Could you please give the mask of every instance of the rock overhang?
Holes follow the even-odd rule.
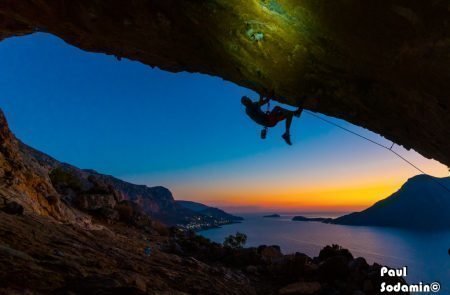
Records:
[[[106,53],[135,60],[173,72],[186,71],[203,73],[220,77],[261,93],[274,90],[278,100],[293,105],[303,104],[307,109],[343,119],[376,132],[408,149],[412,148],[429,158],[433,158],[445,164],[450,165],[450,96],[450,9],[447,1],[394,0],[386,1],[336,0],[269,0],[229,1],[215,0],[206,1],[144,0],[128,1],[110,0],[44,1],[6,0],[0,3],[0,38],[29,34],[38,31],[51,33],[84,50]]]

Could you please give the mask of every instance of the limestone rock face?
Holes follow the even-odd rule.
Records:
[[[84,228],[89,228],[93,227],[90,216],[81,212],[66,202],[54,187],[49,175],[52,168],[60,162],[24,144],[18,140],[10,130],[6,118],[0,109],[0,209],[7,212],[12,204],[15,208],[19,204],[21,213],[47,217],[55,221],[76,224]]]
[[[56,162],[50,165],[51,169],[50,176],[53,185],[64,200],[72,204],[77,208],[84,211],[92,211],[104,208],[114,208],[117,204],[126,200],[133,203],[139,210],[155,219],[171,225],[188,223],[199,218],[212,219],[199,213],[184,208],[176,203],[171,192],[166,188],[158,186],[154,187],[149,187],[145,185],[138,185],[126,182],[108,175],[104,175],[92,170],[83,170],[70,165],[54,161]],[[41,158],[36,150],[35,157]]]
[[[21,144],[14,136],[9,129],[8,124],[3,113],[0,109],[0,197],[5,203],[12,202],[16,202],[24,207],[25,211],[34,212],[41,215],[51,216],[57,219],[70,219],[70,213],[65,206],[57,202],[50,203],[46,196],[58,195],[51,183],[46,169],[30,159],[28,154],[23,152],[20,148]]]
[[[0,3],[0,39],[32,33],[38,31],[49,32],[82,49],[110,54],[135,60],[173,72],[184,71],[204,73],[220,77],[262,93],[274,90],[278,100],[294,105],[302,104],[308,109],[341,118],[374,131],[399,144],[450,165],[450,82],[450,10],[447,1],[400,0],[382,1],[346,0],[264,0],[246,1],[234,0],[188,1],[169,0],[159,1],[79,0],[75,1],[55,0],[5,0]]]
[[[117,202],[116,201],[113,195],[109,194],[84,194],[80,195],[77,201],[78,201],[78,205],[83,209],[88,210],[94,210],[104,208],[114,208]]]

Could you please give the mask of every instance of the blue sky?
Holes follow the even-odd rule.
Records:
[[[337,184],[342,175],[352,177],[352,184],[362,173],[369,178],[385,177],[384,169],[391,170],[386,174],[394,179],[394,187],[416,173],[388,153],[305,114],[300,120],[295,120],[292,127],[293,147],[288,147],[280,138],[283,126],[271,130],[266,141],[259,140],[260,128],[246,117],[239,98],[243,95],[258,97],[251,91],[215,77],[197,74],[166,72],[124,59],[118,61],[112,56],[88,53],[68,45],[56,37],[42,33],[24,37],[8,39],[0,43],[0,107],[5,111],[13,131],[24,142],[61,160],[83,168],[90,168],[131,181],[153,185],[165,185],[172,189],[178,198],[198,200],[228,206],[237,202],[227,202],[227,192],[231,187],[234,195],[240,190],[248,192],[253,186],[268,191],[277,191],[277,185],[298,188],[299,196],[310,183],[320,186],[329,182],[330,176]],[[415,153],[401,151],[429,170],[431,174],[444,176],[445,166],[424,159]],[[381,142],[387,142],[379,136],[342,121],[333,120],[368,135]],[[239,205],[256,205],[254,201],[246,203],[244,196],[233,196],[244,200]]]

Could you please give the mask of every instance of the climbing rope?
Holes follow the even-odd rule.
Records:
[[[322,117],[310,111],[306,110],[302,111],[308,114],[325,122],[359,137],[376,145],[387,150],[414,168],[421,173],[427,175],[431,176],[430,175],[420,168],[393,150],[395,143],[392,143],[391,147],[386,146],[375,141],[365,136],[360,134],[329,120]],[[441,182],[432,176],[431,178],[434,182],[445,190],[450,193],[450,188],[449,188]]]
[[[266,139],[268,131],[268,127],[264,127],[261,132],[261,139]],[[270,113],[270,108],[271,100],[272,99],[268,98],[266,114],[269,115]]]
[[[267,107],[266,114],[269,114],[270,113],[271,99],[272,98],[268,98]]]

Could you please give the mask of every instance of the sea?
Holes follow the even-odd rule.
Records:
[[[281,218],[265,218],[262,216],[275,213],[273,212],[266,213],[250,213],[234,214],[246,218],[243,222],[203,231],[198,234],[221,244],[227,236],[239,232],[245,233],[248,238],[246,246],[273,245],[279,245],[284,254],[299,252],[304,253],[311,257],[316,257],[325,245],[337,244],[350,250],[355,257],[363,257],[370,263],[376,262],[380,264],[395,268],[407,267],[408,274],[405,280],[410,284],[439,282],[442,290],[437,294],[450,294],[450,231],[416,231],[382,227],[350,226],[327,224],[316,222],[291,221],[293,217],[297,215],[308,217],[338,217],[343,213],[298,213],[280,214]]]

